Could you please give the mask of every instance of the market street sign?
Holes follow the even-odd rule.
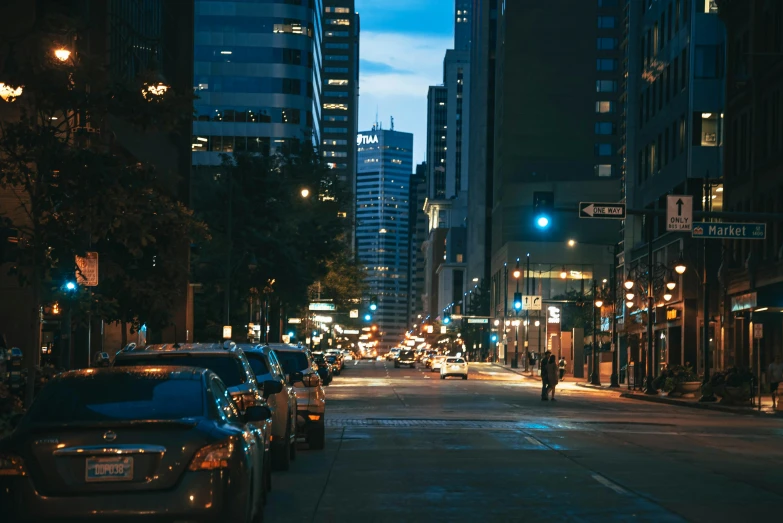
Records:
[[[580,202],[579,207],[579,217],[582,218],[626,219],[626,205],[622,203],[607,203],[585,202]]]
[[[688,231],[692,230],[693,222],[693,200],[692,196],[676,195],[667,195],[666,231]]]
[[[693,224],[692,237],[697,238],[724,239],[738,239],[761,240],[766,239],[766,224],[762,223],[723,223],[697,222]]]
[[[468,318],[467,321],[468,324],[487,324],[489,323],[489,319],[487,318]]]
[[[334,303],[314,302],[309,304],[309,311],[333,311],[336,309],[336,305]]]

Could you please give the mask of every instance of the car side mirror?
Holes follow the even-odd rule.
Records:
[[[276,380],[268,380],[263,382],[263,396],[266,398],[274,394],[281,392],[283,387],[282,383]]]
[[[247,408],[243,416],[244,422],[260,422],[268,419],[272,417],[271,409],[267,406],[256,405]]]
[[[301,372],[295,372],[290,374],[289,379],[289,383],[293,384],[294,383],[298,382],[303,381],[303,373]]]
[[[317,387],[320,382],[320,377],[316,374],[309,374],[309,375],[303,378],[303,382],[306,387]]]

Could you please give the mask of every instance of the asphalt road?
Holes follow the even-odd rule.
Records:
[[[395,369],[391,363],[366,361],[353,364],[327,388],[327,450],[310,451],[302,447],[290,471],[273,475],[274,487],[266,512],[267,522],[282,522],[551,521],[677,521],[732,522],[780,521],[783,514],[783,421],[640,402],[564,384],[556,402],[541,402],[539,383],[487,364],[472,364],[470,378],[441,381],[437,374],[417,369]]]

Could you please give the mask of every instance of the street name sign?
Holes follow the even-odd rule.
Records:
[[[489,323],[489,319],[487,318],[468,318],[467,321],[468,324],[487,324]]]
[[[536,295],[522,295],[522,310],[542,310],[542,296]]]
[[[336,305],[334,303],[316,302],[311,302],[308,307],[310,311],[333,311],[336,309]]]
[[[667,200],[666,231],[691,231],[693,224],[693,200],[692,196],[676,195],[668,195]]]
[[[766,224],[762,223],[723,223],[697,222],[693,224],[692,237],[697,238],[724,239],[739,239],[762,240],[766,238]]]
[[[579,207],[579,218],[586,218],[620,219],[626,219],[626,205],[622,203],[608,203],[586,202],[580,202]]]

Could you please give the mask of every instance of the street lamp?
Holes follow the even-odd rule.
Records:
[[[627,279],[624,283],[624,287],[628,290],[630,290],[634,288],[635,282],[631,279]],[[628,299],[633,299],[631,298],[630,298]]]
[[[62,62],[66,62],[70,57],[71,55],[71,51],[65,48],[61,47],[54,50],[54,55],[58,60]]]
[[[567,272],[565,267],[564,266],[561,270],[560,274],[560,278],[564,280],[567,278]]]
[[[300,192],[302,198],[308,198],[310,194],[310,193],[309,189],[305,188],[302,188]]]
[[[570,247],[574,247],[576,245],[576,241],[573,239],[569,239],[567,243],[568,246]]]
[[[675,272],[680,275],[684,274],[685,273],[687,268],[683,260],[681,255],[675,266],[674,267]]]
[[[0,82],[0,98],[7,102],[12,102],[23,93],[23,87],[21,86],[16,87]]]

